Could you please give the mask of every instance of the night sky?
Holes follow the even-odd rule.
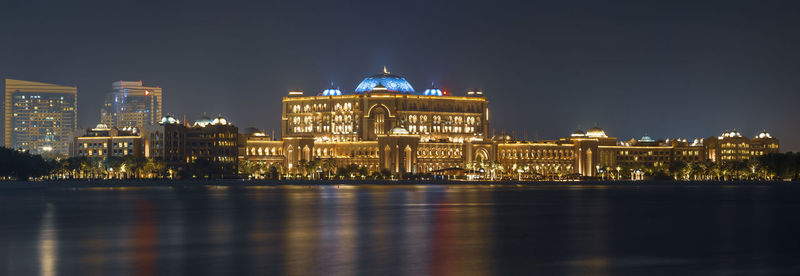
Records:
[[[718,135],[726,129],[737,129],[749,138],[764,128],[780,139],[783,151],[800,151],[800,16],[800,1],[516,1],[251,1],[72,1],[4,0],[0,5],[0,77],[79,86],[79,126],[85,128],[97,124],[102,101],[114,80],[138,80],[164,88],[164,111],[195,120],[204,113],[224,115],[241,128],[252,126],[279,133],[281,99],[289,90],[298,89],[315,94],[333,83],[347,93],[353,90],[363,77],[381,72],[383,66],[409,80],[419,93],[433,82],[459,96],[472,87],[483,90],[489,99],[492,128],[514,130],[519,137],[550,139],[567,136],[579,126],[585,130],[598,123],[610,135],[625,140],[647,134],[655,138],[691,138]]]

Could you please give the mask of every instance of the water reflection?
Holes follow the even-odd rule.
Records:
[[[56,275],[55,272],[57,260],[58,241],[57,241],[55,225],[55,212],[52,204],[47,204],[41,224],[39,238],[39,259],[41,270],[39,275],[48,276]]]
[[[800,228],[800,219],[792,211],[800,188],[728,187],[721,186],[657,187],[561,186],[535,187],[433,186],[339,186],[234,187],[202,186],[180,188],[9,190],[0,195],[0,275],[110,274],[165,275],[188,274],[323,275],[445,275],[552,274],[594,275],[640,274],[654,269],[670,275],[685,271],[702,271],[706,274],[724,274],[740,271],[794,274],[799,271],[794,262],[800,254],[794,235]]]
[[[439,188],[435,191],[404,187],[395,189],[344,187],[329,186],[302,190],[293,190],[287,197],[287,214],[284,228],[287,258],[284,263],[287,274],[298,275],[321,274],[392,274],[415,275],[427,274],[450,275],[484,275],[492,272],[488,262],[490,251],[491,224],[490,205],[471,206],[466,208],[447,204],[453,201],[488,200],[475,191]]]

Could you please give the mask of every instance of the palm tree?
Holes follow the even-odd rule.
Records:
[[[322,161],[322,166],[325,171],[327,171],[328,175],[329,180],[330,179],[332,174],[336,169],[337,168],[336,161],[336,160],[332,158],[329,158]]]
[[[133,174],[134,178],[141,179],[142,177],[142,173],[146,168],[149,161],[148,159],[143,157],[138,157],[130,156],[125,158],[125,164],[128,169]]]
[[[248,160],[244,160],[240,162],[238,167],[239,171],[238,173],[244,175],[245,175],[249,178],[253,177],[255,173],[255,165],[253,161]]]
[[[167,176],[166,166],[166,162],[162,159],[161,158],[157,158],[155,159],[151,159],[150,163],[149,161],[151,167],[151,171],[154,171],[156,175],[154,176],[158,177],[162,177],[162,178]]]
[[[319,159],[315,159],[306,163],[307,169],[306,167],[306,171],[310,173],[311,179],[315,179],[317,171],[321,168],[321,163]]]
[[[275,170],[278,174],[278,179],[280,180],[282,176],[285,172],[285,167],[283,163],[281,162],[275,162],[271,164],[270,167],[275,169]]]

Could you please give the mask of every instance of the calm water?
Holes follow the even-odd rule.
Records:
[[[0,189],[0,275],[49,275],[68,274],[91,275],[195,275],[199,274],[298,275],[551,275],[555,274],[596,275],[688,274],[693,275],[800,275],[800,183],[772,185],[591,185],[512,187],[449,186],[392,186],[238,187],[204,186],[185,188],[106,188]]]

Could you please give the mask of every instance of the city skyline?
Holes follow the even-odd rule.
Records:
[[[207,5],[93,3],[94,7],[118,10],[114,17],[87,12],[86,5],[13,3],[3,11],[0,27],[20,43],[0,45],[0,77],[80,86],[78,125],[82,128],[95,126],[109,81],[141,79],[167,89],[163,111],[195,118],[205,112],[224,115],[241,127],[252,126],[268,130],[280,128],[279,123],[268,119],[280,115],[278,97],[295,88],[317,93],[333,84],[350,92],[362,78],[385,67],[402,74],[420,90],[432,82],[458,95],[472,88],[483,90],[492,105],[493,129],[515,131],[532,139],[556,138],[579,128],[586,129],[596,124],[624,139],[647,135],[660,138],[703,138],[735,129],[750,138],[765,130],[782,139],[782,151],[800,151],[800,130],[787,119],[800,116],[795,106],[799,99],[797,77],[799,60],[796,12],[799,4],[788,2],[760,3],[627,3],[623,5],[587,4],[579,7],[565,4],[508,3],[488,6],[478,3],[434,3],[389,9],[382,3],[320,4],[323,9],[308,9],[297,3],[239,5],[235,4]],[[35,24],[19,24],[34,11],[50,16]],[[398,13],[422,19],[402,22],[386,19]],[[60,47],[47,43],[50,37],[65,38]],[[67,38],[72,27],[86,30]],[[150,11],[146,20],[137,20],[143,11]],[[346,33],[342,29],[359,30]]]
[[[119,93],[119,86],[123,83],[130,85],[138,86],[138,92],[144,93],[151,92],[155,88],[158,92],[158,115],[170,115],[180,117],[189,115],[185,114],[179,114],[161,110],[161,87],[154,87],[142,86],[142,80],[138,81],[114,81],[115,90],[106,94],[106,102],[104,106],[108,104],[108,99],[113,99],[114,95]],[[538,133],[531,135],[529,131],[525,129],[500,129],[492,128],[488,130],[490,137],[502,133],[507,133],[518,139],[535,141],[540,140],[554,140],[566,135],[566,133],[559,133],[540,137]],[[350,90],[341,89],[335,83],[331,83],[331,85],[317,92],[313,91],[304,91],[301,89],[296,89],[292,90],[306,93],[308,95],[328,95],[327,93],[334,91],[339,95],[356,94],[363,93],[363,91],[359,92],[358,88]],[[690,136],[677,136],[673,135],[664,137],[654,136],[656,140],[663,141],[668,141],[672,139],[702,139],[719,136],[713,133]],[[735,128],[727,128],[720,132],[720,136],[724,135],[729,132],[735,132],[745,137],[757,138],[760,134],[771,131],[766,129],[757,130],[751,135],[747,134],[747,131]],[[116,127],[114,124],[109,124],[104,116],[103,107],[101,107],[99,118],[94,122],[90,122],[91,126],[78,126],[76,129],[77,133],[83,130],[95,127],[97,123],[101,123],[110,127]],[[644,138],[651,139],[649,132],[643,132],[640,136],[632,135],[628,136],[620,135],[621,141],[629,139],[636,140]],[[431,87],[417,91],[410,87],[414,93],[428,95],[426,91],[433,90],[439,90],[438,86],[433,82]],[[460,95],[453,91],[442,89],[443,92],[454,96],[466,96],[470,93],[474,93],[478,89],[471,89]],[[257,125],[248,125],[243,127],[255,127],[270,132],[275,133],[276,129],[258,127]],[[590,128],[579,125],[572,131],[584,131]],[[278,137],[282,137],[281,125],[277,127]],[[787,150],[783,144],[780,152],[790,152],[794,150]],[[162,116],[159,116],[151,125],[156,125]],[[190,117],[200,117],[194,111]],[[207,116],[207,111],[201,111],[202,116]],[[224,116],[235,117],[235,112]],[[384,65],[384,72],[388,74],[387,68]],[[597,127],[599,123],[594,123],[592,126]],[[126,125],[121,125],[117,127],[130,127]]]

